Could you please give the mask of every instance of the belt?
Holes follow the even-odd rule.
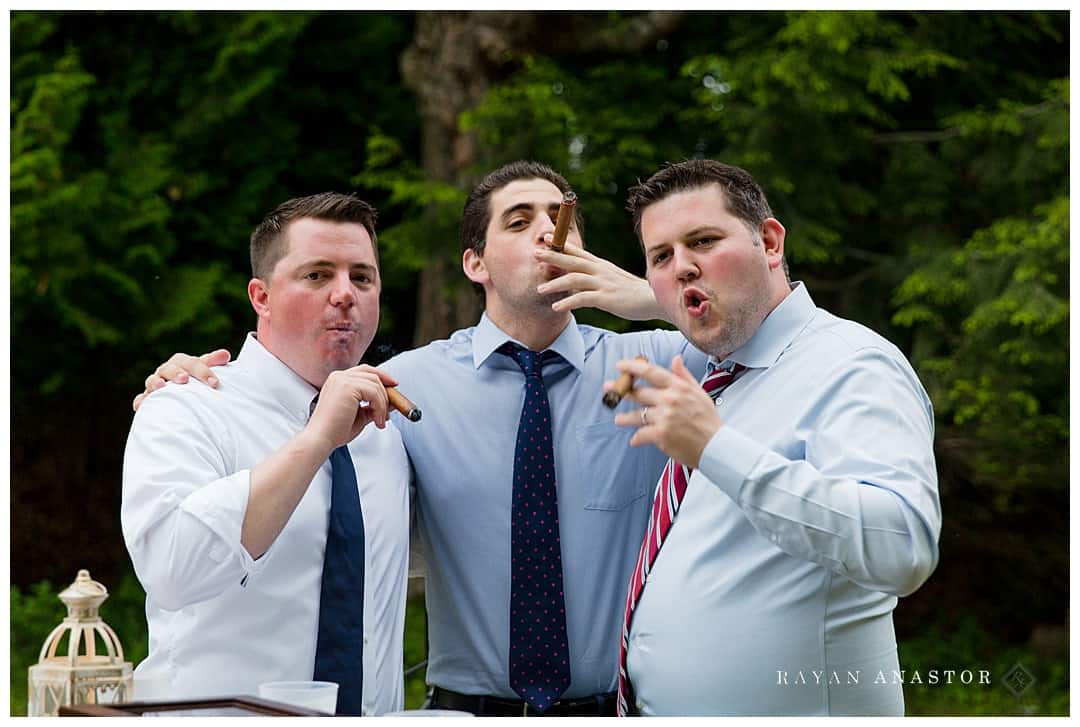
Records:
[[[453,709],[469,712],[477,716],[541,716],[524,701],[484,695],[468,695],[433,686],[429,702],[429,708]],[[616,691],[580,698],[559,700],[552,704],[542,716],[616,716]]]

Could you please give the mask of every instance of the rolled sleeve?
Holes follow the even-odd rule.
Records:
[[[124,537],[136,571],[149,597],[160,607],[172,611],[215,596],[230,587],[240,585],[247,575],[256,573],[259,568],[241,544],[240,537],[250,486],[250,470],[228,471],[235,458],[230,432],[221,420],[199,403],[193,390],[168,387],[148,398],[136,415],[125,449],[121,519]]]
[[[265,559],[254,560],[242,544],[242,527],[250,491],[250,470],[245,469],[231,475],[221,478],[194,492],[181,502],[180,510],[189,514],[206,526],[220,540],[208,550],[208,557],[217,562],[223,562],[231,555],[239,559],[245,575],[257,575],[260,569],[259,563]]]

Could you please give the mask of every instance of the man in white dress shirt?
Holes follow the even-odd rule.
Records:
[[[628,628],[624,672],[629,713],[735,715],[796,714],[904,714],[892,615],[898,597],[915,592],[937,565],[941,516],[933,451],[933,415],[928,397],[901,351],[874,332],[815,307],[803,283],[789,283],[784,262],[785,229],[772,215],[761,189],[746,171],[707,159],[669,165],[631,191],[630,206],[647,261],[647,277],[662,309],[692,343],[710,355],[709,372],[740,366],[715,403],[677,357],[670,368],[625,360],[618,367],[647,381],[630,395],[642,408],[616,416],[616,424],[637,427],[631,445],[653,444],[692,471],[669,531],[648,571]]]
[[[256,334],[249,335],[235,363],[213,369],[220,382],[216,392],[200,384],[167,387],[146,400],[136,413],[124,455],[122,521],[125,541],[148,600],[149,656],[135,671],[167,671],[176,698],[256,693],[260,682],[311,679],[315,663],[322,575],[331,497],[330,453],[346,445],[356,472],[364,529],[363,612],[363,714],[400,710],[403,700],[402,659],[408,541],[408,464],[399,432],[389,420],[385,386],[397,383],[388,374],[358,363],[378,328],[380,281],[372,206],[351,196],[328,193],[284,202],[257,227],[250,240],[253,274],[247,291],[257,317]]]

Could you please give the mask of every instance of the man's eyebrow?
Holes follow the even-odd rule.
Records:
[[[678,242],[692,239],[705,234],[723,234],[722,230],[711,223],[693,228],[678,235],[675,241]],[[672,246],[673,242],[663,241],[643,248],[647,255],[660,248]]]
[[[336,267],[336,263],[326,259],[315,259],[300,263],[299,268],[309,268],[332,267]],[[350,264],[350,269],[354,270],[358,269],[369,270],[377,270],[376,266],[369,263],[358,262]]]
[[[706,225],[701,225],[686,232],[681,236],[681,239],[687,239],[697,237],[704,233],[721,234],[722,230],[714,225],[708,224]]]
[[[526,202],[520,202],[504,210],[500,216],[500,220],[505,221],[509,219],[514,214],[518,212],[525,211],[531,212],[533,209],[533,204]]]

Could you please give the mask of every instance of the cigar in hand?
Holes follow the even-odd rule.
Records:
[[[611,390],[605,392],[602,401],[609,408],[613,409],[619,404],[623,397],[632,390],[634,378],[632,374],[628,373],[623,373],[617,380]],[[647,361],[647,357],[643,355],[639,355],[635,357],[636,360]]]
[[[422,415],[421,411],[407,397],[400,393],[396,387],[387,387],[386,390],[389,404],[410,421],[415,422],[419,421]]]
[[[560,206],[556,220],[556,225],[552,241],[549,248],[559,253],[563,251],[569,228],[573,218],[576,202],[576,194],[572,191],[567,191]]]

